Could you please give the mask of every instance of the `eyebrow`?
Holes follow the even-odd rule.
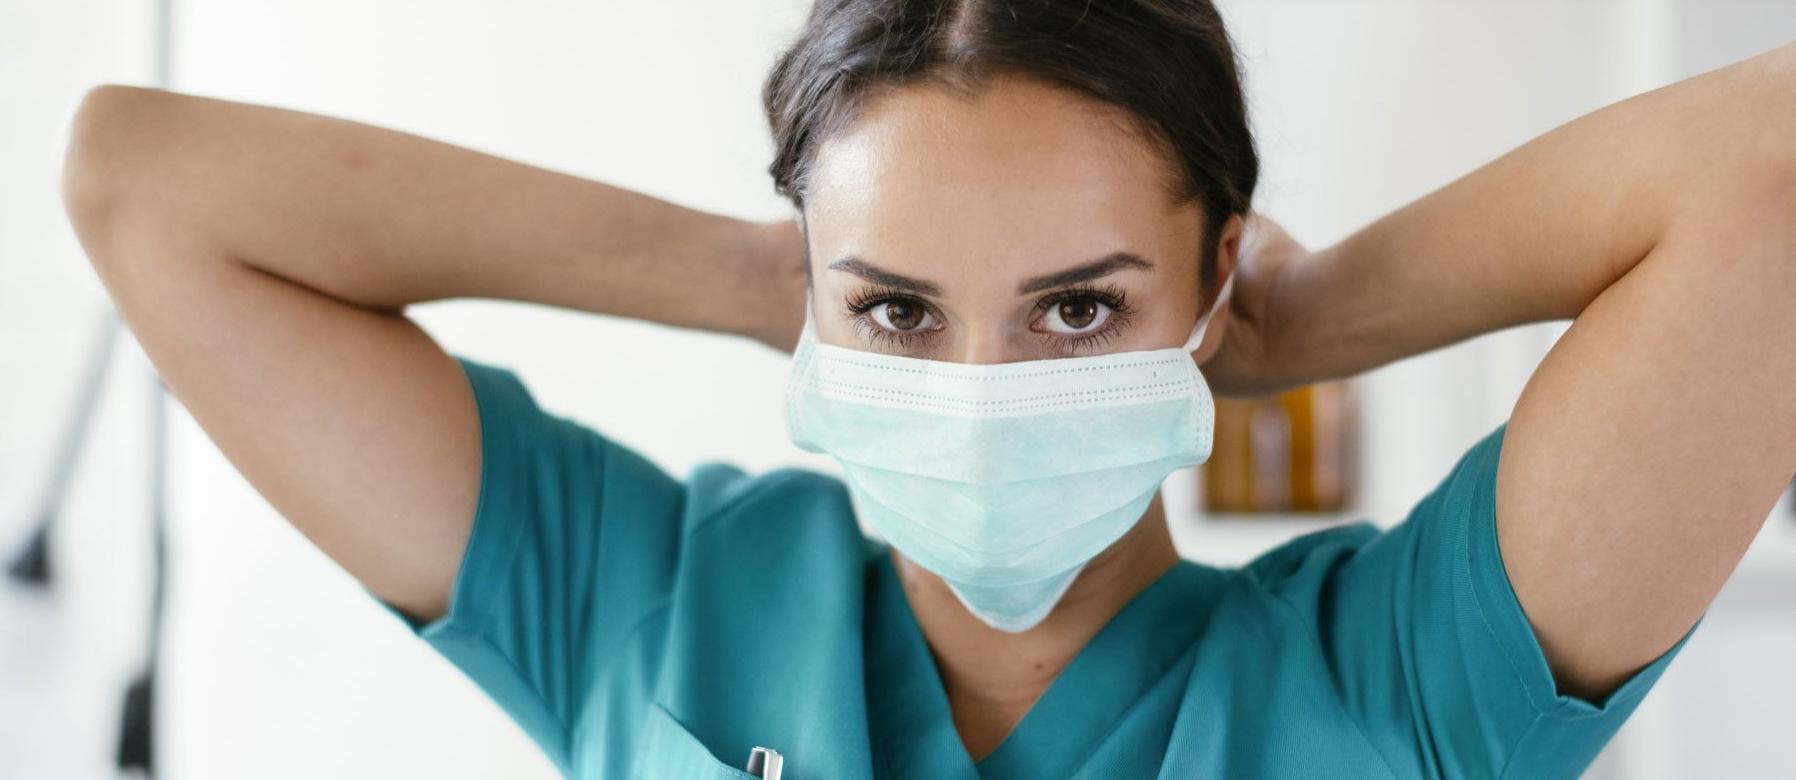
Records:
[[[1093,261],[1049,274],[1026,279],[1018,285],[1018,294],[1025,294],[1090,281],[1123,270],[1152,270],[1152,263],[1131,252],[1117,251]]]
[[[1093,280],[1123,270],[1152,270],[1152,263],[1131,252],[1117,251],[1092,261],[1048,274],[1025,279],[1018,285],[1018,294],[1026,294]],[[940,287],[931,282],[901,275],[881,268],[857,256],[849,255],[830,263],[826,268],[851,273],[869,282],[923,295],[936,296],[940,294]]]
[[[936,296],[940,295],[940,288],[934,283],[897,274],[878,267],[856,256],[849,255],[830,263],[827,269],[849,272],[869,282],[923,295]]]

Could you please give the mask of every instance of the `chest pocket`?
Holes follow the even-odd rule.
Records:
[[[652,780],[757,780],[753,775],[719,760],[669,712],[657,703],[649,702],[632,765],[631,777]]]

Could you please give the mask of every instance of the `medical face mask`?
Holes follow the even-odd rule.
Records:
[[[1214,411],[1211,395],[1192,358],[1215,307],[1198,320],[1185,343],[1173,348],[996,364],[964,364],[872,353],[817,342],[808,299],[806,319],[786,389],[789,436],[803,450],[831,454],[841,465],[858,513],[895,549],[944,580],[968,610],[995,629],[1024,632],[1046,617],[1088,561],[1134,527],[1171,471],[1205,462],[1211,451]],[[1232,274],[1216,301],[1227,299]]]

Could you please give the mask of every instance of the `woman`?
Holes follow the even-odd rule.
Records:
[[[850,0],[820,4],[764,91],[778,155],[770,170],[799,219],[767,223],[731,219],[389,130],[279,109],[110,85],[90,92],[76,118],[63,195],[86,252],[168,384],[235,466],[294,524],[498,701],[570,777],[740,777],[754,747],[756,774],[792,777],[1574,777],[1591,761],[1686,641],[1796,467],[1796,141],[1796,48],[1788,47],[1615,104],[1562,126],[1320,251],[1308,251],[1250,208],[1258,168],[1230,43],[1215,10],[1203,0],[1004,3]],[[1470,450],[1399,525],[1346,525],[1294,539],[1237,570],[1179,560],[1154,489],[1168,472],[1208,455],[1209,390],[1258,393],[1351,374],[1501,327],[1574,318],[1505,424]],[[713,463],[680,481],[599,433],[541,409],[509,370],[449,356],[403,315],[406,304],[462,296],[515,299],[731,333],[796,352],[787,412],[795,442],[838,457],[847,481],[797,468],[754,475]],[[887,541],[861,536],[856,511]]]

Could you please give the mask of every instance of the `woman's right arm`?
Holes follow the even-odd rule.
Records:
[[[422,621],[443,615],[472,523],[480,484],[481,440],[474,398],[458,364],[404,314],[406,304],[456,297],[512,299],[744,335],[784,347],[796,332],[804,285],[802,239],[789,222],[750,222],[687,209],[648,196],[400,132],[314,114],[135,87],[104,85],[89,91],[75,116],[64,171],[62,198],[85,252],[166,384],[232,463],[277,510],[377,596]]]

